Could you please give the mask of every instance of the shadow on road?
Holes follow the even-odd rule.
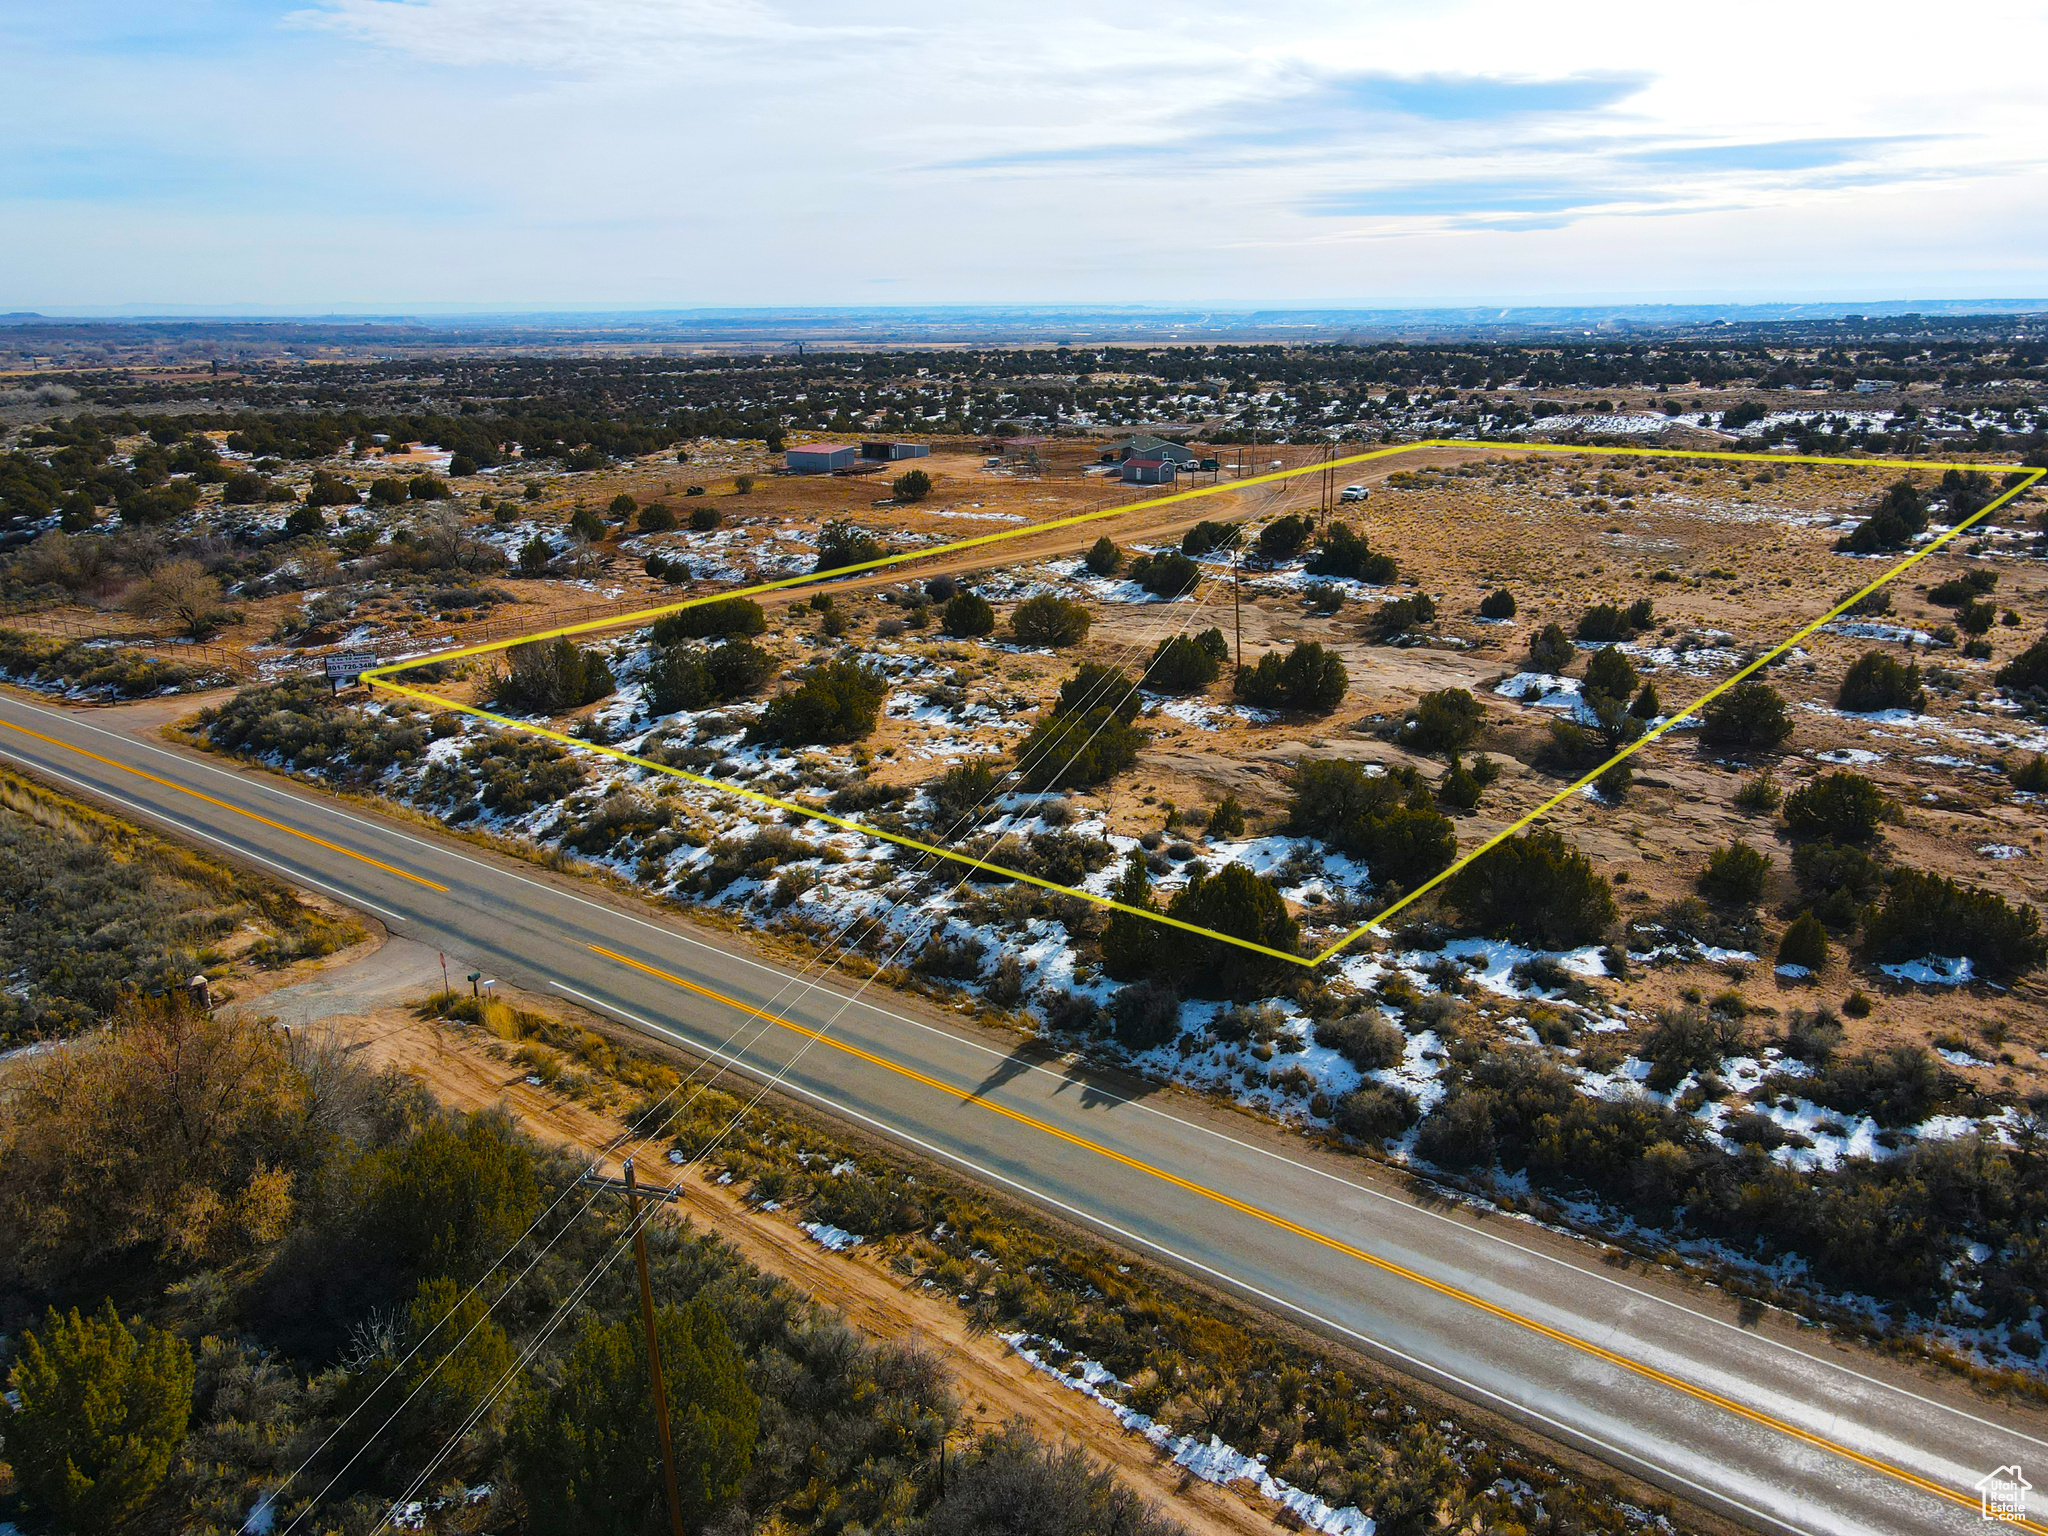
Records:
[[[1455,1211],[1483,1221],[1495,1214],[1489,1205],[1462,1200],[1457,1193],[1419,1173],[1409,1172],[1402,1178],[1402,1188],[1419,1207],[1441,1213]]]
[[[1037,1068],[1056,1073],[1063,1079],[1054,1091],[1060,1095],[1072,1087],[1079,1087],[1081,1108],[1103,1108],[1136,1101],[1157,1090],[1158,1085],[1136,1077],[1117,1076],[1112,1080],[1089,1064],[1076,1052],[1062,1050],[1058,1045],[1038,1038],[1019,1043],[965,1098],[964,1103],[980,1100]]]

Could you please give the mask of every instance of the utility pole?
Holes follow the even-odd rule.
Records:
[[[1233,691],[1241,674],[1242,660],[1241,592],[1241,564],[1243,539],[1241,535],[1238,543],[1233,549],[1233,613],[1235,636],[1235,646],[1233,676]]]
[[[662,1456],[672,1536],[685,1536],[673,1450],[668,1402],[661,1367],[649,1268],[633,1159],[624,1159],[623,1170],[633,1231],[634,1249],[659,1443]]]

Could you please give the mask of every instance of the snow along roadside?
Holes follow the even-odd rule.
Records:
[[[1202,1480],[1224,1486],[1239,1480],[1257,1480],[1257,1493],[1295,1513],[1309,1528],[1336,1536],[1375,1536],[1376,1522],[1352,1505],[1336,1510],[1313,1494],[1270,1475],[1262,1458],[1248,1457],[1211,1434],[1206,1444],[1193,1435],[1179,1435],[1103,1391],[1104,1385],[1121,1387],[1119,1378],[1095,1361],[1077,1358],[1078,1375],[1050,1363],[1031,1343],[1030,1333],[997,1335],[1031,1366],[1106,1407],[1125,1429],[1139,1434],[1170,1455],[1172,1460]],[[1039,1340],[1042,1349],[1065,1351],[1055,1340]]]

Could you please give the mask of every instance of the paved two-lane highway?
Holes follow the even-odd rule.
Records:
[[[1020,1052],[1011,1043],[873,989],[802,979],[710,931],[651,919],[647,907],[266,775],[162,744],[126,710],[71,711],[0,694],[0,758],[377,915],[401,932],[523,988],[555,991],[759,1077],[781,1073],[783,1089],[1053,1209],[1758,1529],[1808,1533],[1983,1531],[1972,1484],[1999,1466],[2048,1467],[2043,1419],[1775,1326],[1744,1327],[1718,1300],[1604,1269],[1596,1257],[1509,1221],[1427,1209],[1347,1162],[1175,1092],[1160,1092]],[[2048,1536],[2048,1507],[2035,1506],[2033,1529]]]

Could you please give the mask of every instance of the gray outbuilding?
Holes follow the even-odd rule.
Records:
[[[847,444],[813,443],[791,448],[786,451],[786,462],[789,469],[797,473],[830,473],[854,467],[859,457],[859,452],[855,446]]]
[[[1104,463],[1127,462],[1135,458],[1167,460],[1184,469],[1194,469],[1198,465],[1199,455],[1184,445],[1148,434],[1138,434],[1108,447],[1101,458]]]

